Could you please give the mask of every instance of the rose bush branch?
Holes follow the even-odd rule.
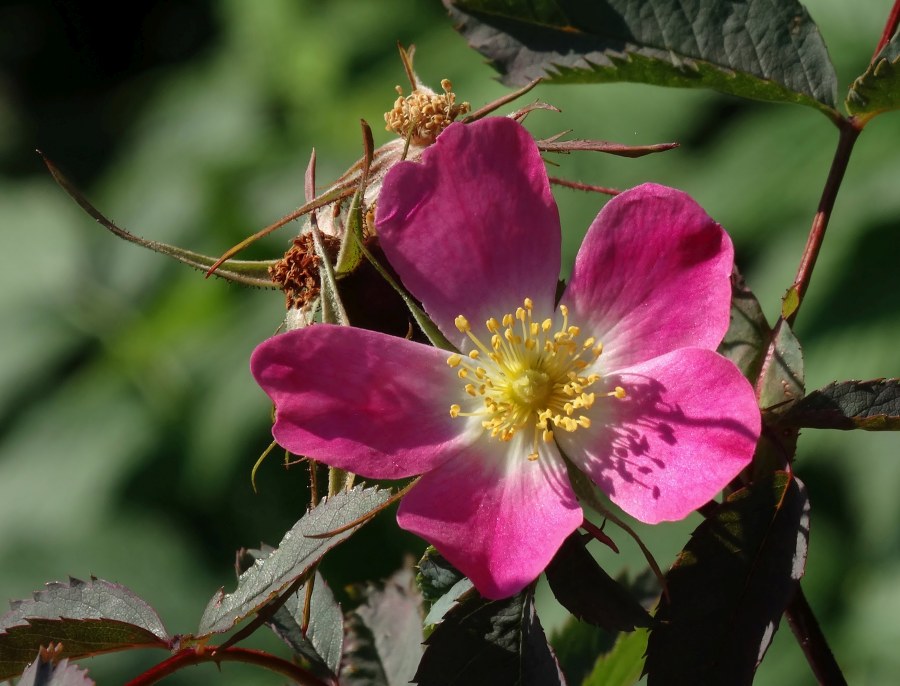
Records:
[[[223,649],[219,648],[200,649],[186,648],[148,670],[126,684],[126,686],[149,686],[184,668],[210,662],[218,665],[223,662],[240,662],[257,666],[287,677],[300,686],[335,686],[334,682],[326,682],[294,663],[262,651],[231,646]]]
[[[833,210],[837,195],[846,171],[853,148],[862,130],[852,117],[839,120],[838,125],[840,133],[837,147],[819,204],[811,227],[794,282],[787,292],[783,299],[781,316],[789,325],[793,325],[808,288]]]

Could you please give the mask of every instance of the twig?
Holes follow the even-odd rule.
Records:
[[[592,185],[568,180],[557,177],[549,176],[549,181],[553,184],[577,190],[600,193],[612,196],[618,195],[621,191],[613,188]]]
[[[839,123],[840,133],[838,144],[826,182],[794,282],[785,298],[782,314],[783,318],[789,325],[793,325],[808,287],[833,209],[838,191],[845,173],[853,147],[861,131],[852,119],[841,119]],[[787,303],[789,298],[796,298],[789,307]]]
[[[233,647],[225,649],[211,648],[203,650],[186,648],[148,670],[126,684],[126,686],[149,686],[185,667],[208,662],[218,663],[232,661],[256,665],[282,675],[302,686],[333,686],[333,683],[324,681],[301,667],[283,659],[262,651]]]
[[[785,612],[789,625],[795,636],[820,686],[846,686],[846,681],[838,665],[823,633],[803,592],[802,587],[798,584],[797,589]]]

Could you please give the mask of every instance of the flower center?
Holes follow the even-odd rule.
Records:
[[[508,312],[499,321],[492,317],[484,324],[491,337],[485,343],[473,333],[467,319],[461,315],[455,319],[456,327],[476,345],[467,356],[455,353],[448,358],[448,363],[463,381],[466,394],[477,401],[472,411],[464,411],[459,403],[450,406],[451,417],[481,417],[481,425],[492,437],[508,442],[520,430],[532,432],[532,449],[529,460],[537,460],[539,441],[551,442],[555,428],[570,432],[590,426],[590,418],[582,413],[593,406],[597,393],[586,390],[602,378],[596,373],[585,374],[585,370],[602,354],[602,344],[591,337],[582,340],[579,327],[569,324],[567,306],[559,306],[563,322],[555,331],[552,319],[537,321],[533,318],[533,301],[527,297],[514,314]],[[605,395],[620,398],[626,396],[623,388],[618,387]]]

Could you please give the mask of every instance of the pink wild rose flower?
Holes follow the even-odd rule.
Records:
[[[525,128],[509,118],[491,118],[469,125],[451,124],[417,162],[399,162],[386,177],[377,205],[376,224],[383,250],[405,285],[460,353],[366,330],[322,324],[278,335],[260,344],[251,358],[252,373],[276,405],[275,440],[287,450],[370,478],[395,479],[423,475],[399,505],[398,524],[429,541],[489,599],[517,593],[541,573],[565,539],[583,522],[583,514],[567,475],[564,454],[628,514],[647,523],[681,519],[712,498],[750,462],[761,426],[753,389],[732,363],[715,352],[729,325],[733,249],[729,237],[687,194],[647,183],[611,198],[591,225],[576,258],[570,282],[557,305],[561,242],[558,213],[539,151]]]

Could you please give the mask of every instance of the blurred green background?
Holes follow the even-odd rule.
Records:
[[[6,0],[0,8],[0,598],[24,598],[49,580],[93,575],[126,584],[153,604],[172,633],[192,632],[207,601],[219,586],[232,587],[234,549],[277,540],[304,511],[307,497],[305,469],[284,470],[273,457],[258,475],[259,495],[250,490],[250,468],[269,441],[269,403],[248,375],[247,359],[255,344],[273,333],[283,315],[281,294],[242,289],[202,275],[107,235],[53,183],[32,150],[39,147],[113,220],[143,236],[215,255],[302,203],[303,174],[312,145],[318,150],[320,184],[337,177],[360,153],[359,118],[372,122],[377,144],[389,140],[380,123],[404,77],[394,44],[417,44],[416,69],[428,84],[450,77],[460,98],[477,107],[507,92],[480,58],[455,34],[438,0],[151,1],[108,6],[58,1]],[[718,94],[627,85],[540,87],[520,104],[536,97],[562,107],[563,113],[536,112],[527,119],[531,130],[544,135],[572,128],[575,135],[638,144],[679,140],[679,150],[633,161],[588,153],[559,159],[558,176],[623,188],[649,179],[688,190],[735,237],[738,263],[772,319],[795,270],[836,142],[835,127],[812,109],[747,102]],[[851,684],[890,684],[900,667],[900,497],[900,442],[895,435],[808,431],[802,438],[797,472],[810,488],[813,516],[806,590]],[[872,122],[857,145],[797,332],[805,348],[809,389],[839,379],[900,376],[900,312],[897,267],[900,263],[900,117],[887,115]],[[815,0],[805,3],[821,28],[841,79],[841,92],[866,67],[891,2]],[[325,573],[335,587],[387,574],[422,545],[383,515],[360,536],[333,553]],[[757,677],[758,684],[815,684],[785,624]],[[603,197],[558,190],[568,265]],[[146,653],[95,658],[84,663],[101,683],[121,683],[165,655]],[[207,664],[165,683],[280,683],[280,679],[228,663],[219,675]],[[641,530],[662,563],[669,564],[696,521]],[[292,234],[290,226],[250,249],[249,257],[280,256]],[[611,573],[641,561],[633,546],[621,537],[622,557],[601,554]],[[560,622],[559,611],[544,597],[545,625]]]

